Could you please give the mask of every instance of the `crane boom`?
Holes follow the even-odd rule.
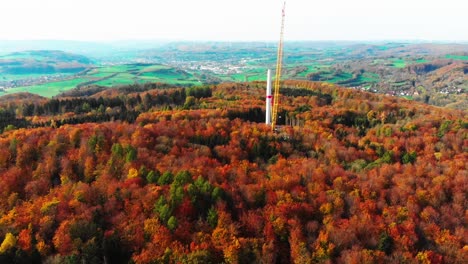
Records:
[[[278,116],[279,98],[279,94],[281,77],[283,57],[283,44],[284,32],[285,12],[285,8],[286,2],[284,2],[282,10],[282,18],[280,36],[279,45],[278,43],[277,60],[276,71],[274,87],[273,108],[272,115],[272,120],[271,124],[272,128],[272,132],[273,130],[274,132],[277,121]]]

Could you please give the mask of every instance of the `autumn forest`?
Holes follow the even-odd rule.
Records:
[[[159,84],[131,85],[112,89],[97,87],[76,89],[51,99],[28,94],[9,95],[0,99],[0,263],[466,263],[468,256],[468,122],[466,111],[441,108],[399,98],[343,88],[327,83],[300,81],[285,81],[281,88],[279,127],[275,132],[265,125],[265,86],[264,82],[234,83],[188,88]]]

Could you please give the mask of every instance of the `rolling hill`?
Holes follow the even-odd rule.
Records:
[[[184,42],[162,43],[121,43],[117,46],[86,43],[49,43],[51,47],[59,47],[92,57],[93,61],[82,56],[64,52],[43,50],[18,52],[0,56],[0,63],[6,64],[0,70],[0,93],[29,92],[49,97],[74,88],[89,85],[110,86],[150,82],[162,82],[187,86],[231,82],[264,81],[266,69],[275,66],[276,44],[267,42]],[[468,85],[467,69],[468,61],[468,45],[464,44],[385,42],[290,42],[285,46],[284,69],[283,76],[287,79],[321,81],[352,88],[403,97],[434,105],[466,110]],[[37,43],[40,48],[48,43]]]
[[[0,56],[0,74],[18,75],[39,74],[72,73],[76,73],[82,71],[94,63],[85,56],[68,53],[62,51],[40,50],[34,50],[32,51],[28,51],[16,52]]]

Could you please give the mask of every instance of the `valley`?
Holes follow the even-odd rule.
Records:
[[[1,2],[0,24],[0,264],[317,264],[398,263],[431,264],[468,264],[468,45],[467,0],[431,1],[269,1],[161,1],[141,0],[103,1],[23,0]]]
[[[205,42],[195,43],[175,42],[141,50],[135,48],[123,51],[117,51],[111,55],[90,53],[95,59],[89,59],[66,53],[53,52],[45,57],[46,51],[36,54],[32,52],[16,53],[0,56],[0,94],[6,94],[27,91],[49,97],[55,96],[61,92],[78,87],[92,85],[108,87],[119,85],[159,82],[185,86],[234,82],[264,81],[266,69],[275,67],[275,44],[258,42],[250,43]],[[435,105],[461,109],[467,108],[468,74],[468,45],[462,44],[388,43],[330,42],[292,42],[286,44],[284,74],[284,79],[320,81],[338,84],[350,88],[403,97]],[[48,64],[43,61],[48,58]]]

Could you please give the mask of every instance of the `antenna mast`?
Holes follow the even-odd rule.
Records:
[[[286,0],[283,5],[282,11],[282,15],[281,30],[279,44],[278,43],[277,60],[275,80],[274,91],[273,103],[272,120],[271,124],[272,128],[272,132],[273,130],[274,132],[277,121],[278,114],[279,98],[280,83],[281,77],[283,57],[283,46],[284,30],[285,14],[285,10]]]

